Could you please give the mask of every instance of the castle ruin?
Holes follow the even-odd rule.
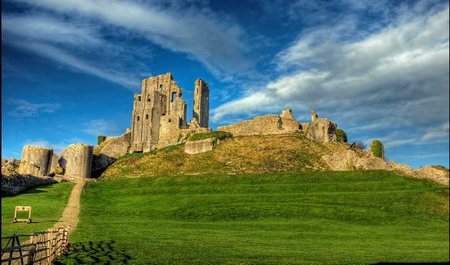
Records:
[[[209,89],[207,83],[200,79],[195,80],[193,117],[189,125],[186,120],[186,113],[187,109],[186,104],[182,97],[182,90],[173,79],[171,72],[166,74],[148,78],[142,81],[142,93],[134,95],[134,102],[132,116],[132,126],[130,134],[129,152],[147,152],[153,149],[162,147],[177,143],[179,139],[179,135],[185,133],[186,129],[203,128],[208,128],[209,110]]]
[[[307,123],[299,123],[294,117],[291,109],[289,108],[282,111],[280,115],[271,114],[255,117],[250,120],[246,120],[230,125],[217,127],[217,130],[222,131],[229,132],[234,136],[266,135],[279,134],[284,134],[298,132],[303,132],[309,139],[322,142],[331,142],[336,141],[336,133],[337,124],[326,118],[320,118],[316,112],[312,111],[311,114],[311,122]]]

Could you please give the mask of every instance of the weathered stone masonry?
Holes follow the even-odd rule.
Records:
[[[142,81],[142,90],[141,94],[135,94],[134,99],[130,145],[129,152],[147,152],[155,148],[159,148],[177,143],[179,139],[180,134],[184,134],[189,127],[186,120],[186,113],[187,109],[186,104],[182,97],[182,90],[173,79],[171,72],[166,74],[148,78]],[[190,122],[200,125],[197,127],[207,128],[209,116],[209,89],[207,83],[200,79],[196,79],[195,83],[193,121]]]
[[[280,115],[271,114],[262,116],[258,116],[250,120],[246,120],[232,125],[218,127],[218,129],[216,130],[230,132],[235,136],[258,135],[283,134],[297,132],[304,132],[308,138],[322,142],[336,141],[336,137],[335,132],[337,124],[325,118],[319,118],[316,112],[312,112],[311,121],[310,123],[299,123],[294,117],[291,109],[284,109]]]

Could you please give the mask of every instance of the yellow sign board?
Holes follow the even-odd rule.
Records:
[[[26,222],[31,223],[32,219],[31,218],[32,207],[30,206],[16,206],[15,209],[13,223],[22,222]],[[24,219],[21,219],[17,218],[17,213],[20,212],[28,212],[28,218]]]

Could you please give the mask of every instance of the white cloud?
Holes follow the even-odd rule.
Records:
[[[36,117],[44,113],[53,113],[62,107],[59,103],[33,103],[26,100],[20,99],[12,99],[7,102],[12,108],[8,111],[8,115],[9,115],[18,119],[22,119],[27,118]]]
[[[322,115],[335,120],[342,125],[360,126],[376,132],[395,129],[408,130],[412,139],[392,140],[389,145],[396,146],[420,140],[420,131],[424,128],[448,121],[449,97],[449,35],[448,31],[449,19],[449,10],[448,6],[438,12],[420,12],[406,9],[394,23],[361,39],[356,40],[346,38],[352,31],[351,21],[345,21],[334,28],[317,29],[299,37],[293,44],[277,56],[276,61],[279,70],[289,74],[284,74],[258,91],[252,91],[240,98],[222,105],[212,110],[212,121],[218,122],[245,113],[253,114],[270,111],[279,112],[282,107],[290,106],[297,110],[315,109]]]
[[[20,1],[36,7],[48,9],[74,18],[91,20],[109,27],[115,27],[126,30],[132,33],[136,33],[156,44],[172,51],[185,53],[204,64],[214,73],[218,75],[238,74],[249,70],[251,63],[246,56],[247,49],[242,40],[244,35],[242,29],[234,23],[227,22],[227,18],[220,18],[210,10],[206,8],[197,8],[193,6],[179,10],[180,5],[174,5],[163,8],[161,3],[157,2],[145,4],[141,2],[127,1],[110,1],[68,0],[64,1],[54,0],[46,0],[38,1],[22,0]]]
[[[69,66],[78,71],[87,73],[118,84],[131,89],[139,86],[139,69],[140,63],[136,63],[130,55],[123,53],[129,47],[119,47],[104,40],[100,34],[98,26],[76,21],[69,21],[43,14],[16,15],[2,14],[2,35],[5,43],[37,54],[43,57],[65,65]],[[126,63],[134,65],[132,70],[126,69]],[[95,52],[97,55],[103,55],[101,60],[96,59],[93,55]],[[137,50],[131,50],[133,53]]]
[[[62,142],[58,143],[52,143],[46,140],[41,140],[29,140],[25,141],[24,145],[22,146],[29,145],[52,148],[54,153],[55,154],[60,155],[64,149],[69,145],[67,144]]]
[[[101,135],[106,136],[116,135],[120,133],[120,131],[117,125],[113,122],[100,119],[95,119],[97,120],[92,120],[84,124],[85,128],[82,131],[90,135],[97,136]]]
[[[423,141],[431,142],[434,141],[444,140],[448,140],[449,136],[449,122],[446,122],[446,123],[430,128],[427,129],[421,139]]]

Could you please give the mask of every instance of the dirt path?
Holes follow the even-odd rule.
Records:
[[[81,193],[85,184],[84,180],[83,179],[79,180],[76,180],[76,183],[73,189],[67,205],[66,206],[60,219],[54,226],[55,229],[62,226],[66,227],[70,225],[69,233],[71,233],[75,228],[78,222],[78,217],[80,209],[80,201]]]

